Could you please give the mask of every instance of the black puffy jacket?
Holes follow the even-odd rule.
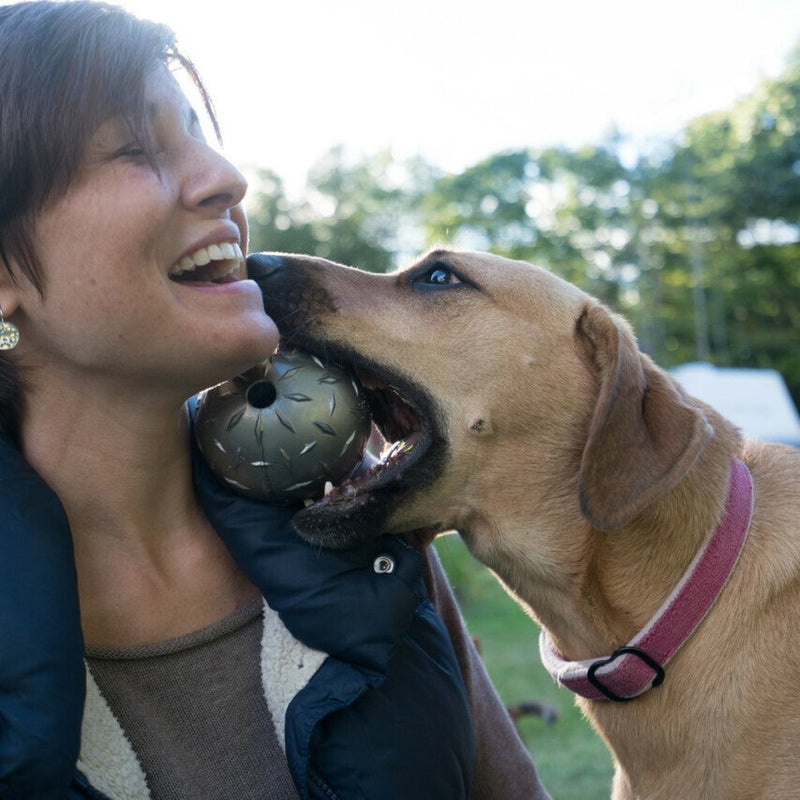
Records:
[[[446,629],[425,595],[421,555],[396,537],[380,537],[356,550],[333,552],[307,546],[296,537],[290,525],[291,511],[243,498],[222,487],[199,457],[195,458],[195,484],[204,510],[228,548],[295,638],[330,655],[289,705],[285,722],[287,760],[302,798],[354,800],[458,800],[468,797],[474,763],[474,741],[466,692]],[[85,689],[83,650],[71,540],[66,518],[57,498],[11,445],[0,441],[0,718],[0,799],[9,800],[104,798],[76,769]],[[392,571],[375,571],[374,562],[384,556],[392,560]]]

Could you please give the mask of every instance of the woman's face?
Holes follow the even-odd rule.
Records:
[[[275,325],[264,311],[260,291],[254,282],[245,280],[246,222],[241,204],[247,185],[242,175],[204,141],[199,124],[188,100],[166,68],[158,68],[147,81],[147,97],[158,168],[155,172],[120,120],[110,119],[90,139],[83,166],[65,195],[45,207],[35,220],[34,243],[44,271],[44,297],[40,297],[31,285],[20,286],[12,300],[14,319],[21,331],[20,357],[36,371],[52,370],[71,371],[76,377],[174,387],[192,392],[237,373],[269,356],[279,339]]]

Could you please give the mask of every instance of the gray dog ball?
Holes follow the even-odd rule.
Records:
[[[249,496],[279,504],[289,504],[322,497],[326,480],[335,484],[350,474],[363,458],[371,428],[369,411],[357,381],[346,372],[297,349],[280,348],[267,363],[231,380],[206,390],[199,395],[195,423],[195,433],[202,453],[217,475],[235,490]]]

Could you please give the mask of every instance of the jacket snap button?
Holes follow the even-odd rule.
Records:
[[[375,560],[373,566],[375,572],[379,574],[387,574],[393,572],[395,567],[395,563],[392,557],[384,554],[385,555],[379,555]]]

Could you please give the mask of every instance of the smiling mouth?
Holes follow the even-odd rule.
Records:
[[[387,515],[395,503],[416,487],[425,483],[427,470],[420,470],[419,466],[434,444],[435,438],[432,409],[428,400],[418,389],[390,374],[382,374],[380,369],[359,366],[354,369],[368,404],[375,431],[367,455],[359,468],[349,477],[336,485],[326,484],[324,497],[306,501],[306,507],[295,514],[293,522],[302,538],[329,547],[347,547],[381,532],[376,528]]]
[[[222,242],[200,248],[190,255],[184,257],[169,270],[169,278],[175,282],[184,283],[213,283],[218,284],[232,282],[238,280],[244,265],[244,258],[238,242]]]

